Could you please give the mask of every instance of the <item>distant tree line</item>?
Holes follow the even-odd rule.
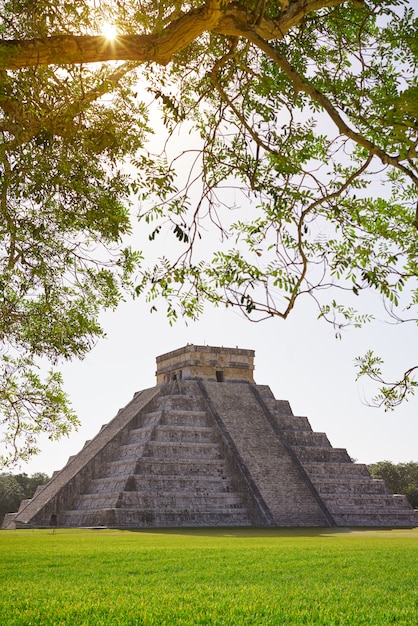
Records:
[[[0,527],[5,514],[9,512],[15,512],[19,509],[20,502],[24,499],[32,498],[38,486],[45,484],[49,481],[49,475],[39,472],[29,476],[25,473],[14,475],[7,473],[0,473]]]
[[[409,502],[414,508],[418,508],[418,462],[408,462],[395,464],[387,460],[368,465],[368,469],[372,478],[380,478],[384,480],[389,490],[393,493],[406,495]]]

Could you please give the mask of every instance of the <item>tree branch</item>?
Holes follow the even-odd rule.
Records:
[[[220,2],[209,1],[199,9],[192,10],[171,22],[160,34],[119,35],[115,40],[110,40],[104,36],[82,36],[62,35],[30,40],[12,40],[0,42],[0,69],[8,69],[15,70],[29,67],[51,65],[82,64],[94,62],[119,61],[156,62],[164,66],[171,60],[174,54],[185,47],[205,31],[213,28],[220,19]]]
[[[121,35],[112,41],[103,36],[83,36],[61,35],[29,40],[0,40],[0,69],[15,70],[30,67],[53,65],[84,64],[95,62],[118,61],[135,61],[141,63],[153,62],[166,66],[176,53],[183,49],[203,33],[211,31],[227,35],[237,35],[245,38],[248,32],[253,32],[263,39],[280,39],[309,13],[322,8],[342,4],[344,0],[299,0],[293,3],[275,20],[257,15],[235,2],[223,3],[219,0],[208,0],[201,8],[191,10],[171,22],[159,33],[128,35]]]
[[[15,136],[15,140],[7,143],[8,151],[28,141],[43,129],[54,135],[69,136],[70,122],[91,103],[99,99],[109,91],[109,85],[116,87],[124,76],[135,68],[138,64],[128,61],[119,66],[100,83],[95,87],[84,93],[77,99],[65,106],[54,116],[54,110],[50,109],[46,117],[35,116],[29,105],[25,107],[22,102],[9,97],[0,97],[0,105],[9,116],[5,128],[11,134]]]
[[[383,164],[392,166],[400,170],[410,178],[418,186],[418,177],[413,171],[402,164],[399,157],[390,155],[376,145],[365,137],[351,128],[343,119],[326,95],[320,91],[303,77],[296,70],[287,59],[271,46],[256,33],[252,32],[247,32],[247,39],[255,45],[261,50],[291,79],[296,93],[302,92],[307,94],[325,110],[338,129],[340,133],[368,150],[370,154],[375,155],[380,159]]]

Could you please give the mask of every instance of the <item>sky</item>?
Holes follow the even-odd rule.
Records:
[[[418,395],[391,413],[366,406],[376,389],[365,381],[355,381],[354,359],[371,347],[386,359],[387,374],[398,374],[416,362],[418,344],[416,326],[371,325],[361,330],[347,330],[338,340],[331,325],[316,319],[317,315],[308,297],[300,302],[293,316],[287,320],[272,319],[257,323],[251,323],[233,310],[209,308],[199,321],[186,324],[181,320],[170,327],[163,311],[151,314],[145,301],[132,301],[122,304],[116,312],[103,314],[102,322],[108,334],[84,360],[67,364],[62,369],[66,387],[82,424],[78,431],[57,442],[42,441],[42,453],[15,471],[52,473],[65,465],[70,455],[77,454],[86,442],[99,432],[101,426],[111,420],[131,399],[135,392],[155,385],[155,360],[157,356],[191,343],[198,345],[237,347],[255,350],[255,383],[269,385],[276,398],[289,400],[295,415],[307,416],[314,431],[325,432],[333,446],[346,448],[351,457],[362,463],[372,463],[383,459],[395,462],[418,461],[417,447],[418,435]]]

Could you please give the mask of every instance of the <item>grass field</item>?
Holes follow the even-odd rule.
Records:
[[[53,530],[0,531],[0,626],[66,625],[70,626],[213,625],[348,625],[387,626],[392,624],[416,626],[418,622],[418,530],[367,531],[329,530],[178,530],[155,532],[138,532],[103,530]]]

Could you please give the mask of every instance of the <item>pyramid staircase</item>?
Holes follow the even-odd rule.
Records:
[[[337,526],[408,527],[418,525],[418,512],[411,507],[405,495],[395,495],[390,493],[384,481],[371,478],[366,465],[352,462],[346,450],[332,447],[325,433],[314,432],[306,417],[294,416],[288,401],[276,400],[268,386],[257,386],[264,405],[274,420],[278,433],[286,442],[300,463],[307,476],[325,505]]]
[[[214,425],[210,422],[201,398],[183,393],[181,383],[171,383],[153,403],[152,410],[146,412],[130,425],[119,448],[112,459],[104,464],[100,477],[93,478],[74,502],[72,509],[63,511],[60,515],[60,525],[70,526],[164,527],[179,526],[250,526],[257,520],[249,515],[248,495],[245,491],[245,486],[237,477],[224,446]]]

